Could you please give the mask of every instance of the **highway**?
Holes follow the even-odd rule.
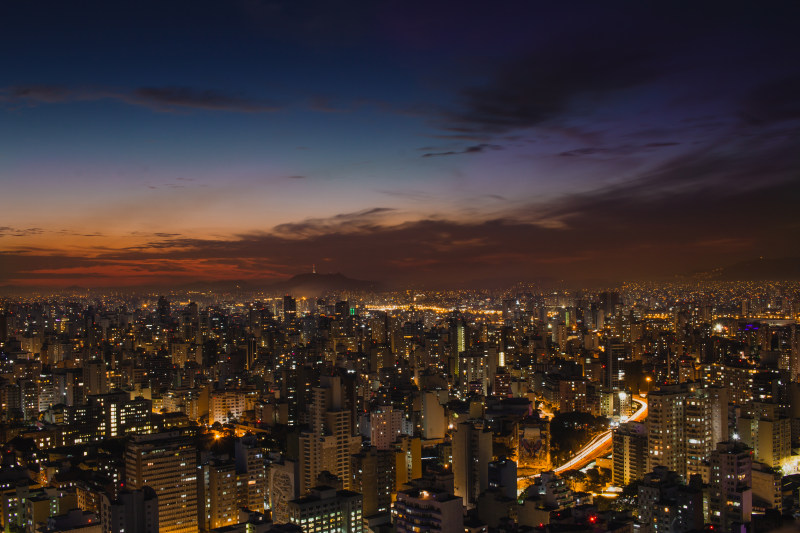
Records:
[[[580,450],[568,461],[562,465],[554,469],[555,474],[559,474],[569,470],[580,469],[602,455],[607,452],[611,445],[612,439],[612,432],[609,430],[598,435],[594,438],[584,447]],[[645,399],[637,397],[631,398],[641,406],[627,421],[640,421],[644,419],[647,414],[648,405]]]

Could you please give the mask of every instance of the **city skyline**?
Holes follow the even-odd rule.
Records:
[[[797,138],[800,131],[800,37],[795,30],[798,6],[787,1],[764,6],[716,3],[653,5],[623,2],[561,6],[513,2],[487,9],[484,3],[350,3],[347,9],[323,2],[240,1],[115,4],[8,3],[0,7],[0,139],[4,148],[0,156],[0,287],[145,286],[240,280],[269,284],[312,269],[396,285],[467,285],[486,281],[663,279],[755,260],[799,257]]]

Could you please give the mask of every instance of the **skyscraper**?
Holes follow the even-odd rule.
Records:
[[[131,489],[139,489],[147,485],[154,490],[158,498],[159,516],[159,532],[164,533],[193,533],[198,531],[197,500],[197,467],[196,448],[190,440],[181,436],[177,431],[159,434],[134,436],[126,448],[126,482]]]
[[[459,423],[453,433],[452,446],[452,469],[454,477],[454,485],[455,495],[461,497],[465,506],[472,507],[477,501],[479,495],[489,487],[488,465],[492,458],[492,434],[481,426],[468,422]]]
[[[371,444],[381,450],[389,450],[400,435],[401,433],[403,417],[403,411],[389,406],[383,406],[372,411],[369,416],[370,422],[370,440]]]
[[[663,466],[685,478],[687,472],[685,426],[685,404],[687,397],[686,387],[676,386],[666,386],[648,395],[648,416],[646,421],[648,436],[649,453],[648,470],[652,470],[657,466]]]
[[[283,299],[284,322],[293,322],[297,315],[297,304],[295,299],[289,295],[285,295]]]
[[[360,451],[361,437],[353,435],[351,411],[346,406],[341,380],[338,376],[322,376],[321,386],[312,388],[312,399],[309,408],[309,430],[302,432],[299,437],[300,495],[304,493],[316,485],[316,480],[320,472],[326,470],[339,477],[344,482],[344,487],[348,489],[351,480],[350,463],[350,456]]]
[[[363,514],[365,519],[378,514],[386,514],[387,519],[391,507],[392,495],[394,491],[394,452],[389,450],[379,450],[373,446],[351,457],[352,465],[351,469],[353,478],[351,489],[363,495]]]
[[[647,431],[645,424],[633,422],[629,422],[619,426],[612,434],[612,459],[613,463],[612,474],[613,485],[623,486],[642,478],[647,471],[648,450]]]
[[[787,417],[782,415],[779,405],[768,402],[753,402],[742,408],[743,414],[737,421],[737,427],[738,433],[743,443],[752,448],[755,460],[777,469],[781,467],[783,463],[791,454],[791,420]]]
[[[199,522],[206,531],[212,529],[228,526],[238,523],[238,516],[239,508],[237,504],[236,470],[233,462],[213,458],[198,467],[198,512]]]
[[[236,441],[235,448],[235,458],[237,478],[238,507],[245,507],[251,511],[264,512],[266,507],[267,487],[267,475],[264,451],[256,442],[254,437],[244,437]]]
[[[680,533],[702,529],[703,524],[703,496],[701,480],[695,476],[689,486],[685,484],[678,474],[663,467],[656,467],[653,472],[646,474],[638,488],[638,532],[643,533]]]
[[[751,451],[741,442],[726,441],[718,444],[716,449],[711,453],[709,482],[710,488],[709,504],[711,523],[728,531],[734,524],[749,522],[752,512],[752,458]]]

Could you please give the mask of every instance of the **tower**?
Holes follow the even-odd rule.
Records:
[[[126,449],[125,459],[126,467],[126,482],[131,489],[141,489],[146,485],[154,490],[158,499],[158,512],[159,532],[164,533],[194,533],[198,531],[197,472],[196,448],[192,442],[176,432],[134,436]]]
[[[710,493],[709,502],[711,523],[725,530],[730,530],[735,523],[742,523],[749,522],[752,512],[752,460],[751,453],[743,443],[727,441],[718,444],[716,449],[710,456]]]
[[[340,478],[343,482],[345,488],[349,488],[351,480],[350,463],[350,455],[359,453],[361,437],[353,435],[352,419],[351,412],[345,404],[345,396],[340,376],[322,376],[321,386],[312,388],[311,403],[308,407],[309,415],[309,430],[302,432],[299,437],[300,457],[300,495],[304,494],[315,486],[319,473],[326,470]]]
[[[676,385],[664,387],[648,395],[648,416],[646,421],[649,447],[648,470],[652,470],[657,466],[663,466],[685,478],[687,472],[685,426],[685,405],[687,397],[687,390],[683,387]]]
[[[461,497],[465,506],[472,507],[477,501],[479,495],[489,487],[488,465],[492,458],[492,434],[481,427],[469,422],[459,423],[453,434],[452,447],[452,469],[454,477],[454,489],[455,495]]]
[[[614,485],[623,486],[642,478],[646,472],[648,455],[647,436],[647,430],[645,424],[633,422],[629,422],[619,426],[612,434],[612,457],[613,465],[612,472]]]

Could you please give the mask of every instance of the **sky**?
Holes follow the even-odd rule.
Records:
[[[402,285],[472,284],[552,278],[573,281],[663,279],[755,259],[800,256],[800,5],[796,2],[544,2],[328,1],[278,0],[66,2],[8,0],[0,3],[0,286],[23,287],[178,285],[198,281],[243,280],[265,284],[312,270]]]

